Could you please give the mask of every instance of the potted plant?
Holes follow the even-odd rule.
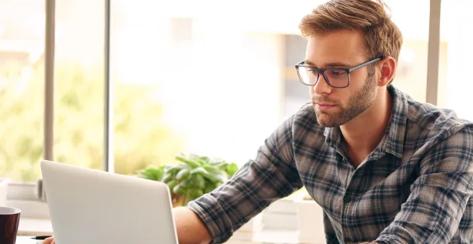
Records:
[[[152,180],[162,181],[168,185],[172,195],[173,206],[181,206],[192,200],[197,198],[204,194],[213,190],[232,176],[238,169],[237,163],[229,162],[222,160],[209,159],[209,157],[190,154],[188,155],[184,155],[176,156],[177,163],[172,163],[155,167],[149,167],[140,171],[138,175],[140,177]]]

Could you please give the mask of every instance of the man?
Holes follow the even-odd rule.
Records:
[[[243,224],[275,200],[285,196],[303,186],[323,209],[327,243],[473,243],[473,237],[473,181],[473,124],[459,119],[451,112],[415,101],[391,85],[395,74],[402,38],[398,29],[386,13],[382,2],[373,0],[333,0],[320,6],[302,20],[300,29],[308,41],[305,60],[296,66],[301,82],[310,86],[312,103],[305,106],[280,126],[265,142],[258,152],[256,159],[247,163],[231,180],[216,190],[174,211],[180,243],[193,243],[224,242]]]

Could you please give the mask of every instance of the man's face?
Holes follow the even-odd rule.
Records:
[[[371,106],[375,100],[377,87],[373,68],[365,67],[350,73],[350,83],[348,87],[344,88],[336,88],[330,87],[322,76],[320,78],[317,84],[311,87],[311,96],[314,108],[317,118],[319,124],[326,127],[334,127],[339,126],[348,122],[363,112]],[[342,30],[323,34],[319,34],[309,37],[306,52],[306,62],[319,68],[336,67],[351,67],[371,59],[367,54],[361,33],[357,31]]]

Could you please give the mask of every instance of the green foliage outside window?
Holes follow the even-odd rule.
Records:
[[[41,67],[39,65],[32,67],[30,79],[20,79],[17,77],[25,77],[22,63],[10,62],[0,66],[0,116],[1,120],[0,129],[0,177],[7,177],[19,180],[30,180],[37,179],[39,174],[38,160],[41,158],[43,151],[42,145],[43,137],[41,133],[43,125],[43,111],[41,104],[44,92],[43,88],[40,83],[40,78],[44,77]],[[37,166],[38,170],[32,170]]]
[[[101,70],[94,71],[86,70],[75,64],[61,64],[56,67],[55,82],[54,149],[54,160],[99,169],[103,168],[104,139],[104,84]],[[43,157],[44,82],[43,63],[32,66],[31,75],[22,81],[19,77],[25,77],[22,65],[0,66],[0,115],[1,119],[0,134],[0,177],[6,177],[21,181],[33,181],[40,178],[39,162]],[[151,102],[152,90],[149,86],[141,86],[114,81],[114,135],[113,140],[115,168],[116,172],[124,174],[133,174],[139,169],[151,164],[157,165],[170,160],[182,149],[182,142],[162,120],[163,108],[159,103]]]

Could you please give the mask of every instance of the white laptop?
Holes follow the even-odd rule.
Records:
[[[141,244],[178,244],[172,212],[170,194],[168,188],[164,183],[143,179],[137,177],[112,174],[101,171],[81,168],[74,166],[43,160],[41,164],[42,175],[55,238],[57,244],[128,244],[132,243]]]

